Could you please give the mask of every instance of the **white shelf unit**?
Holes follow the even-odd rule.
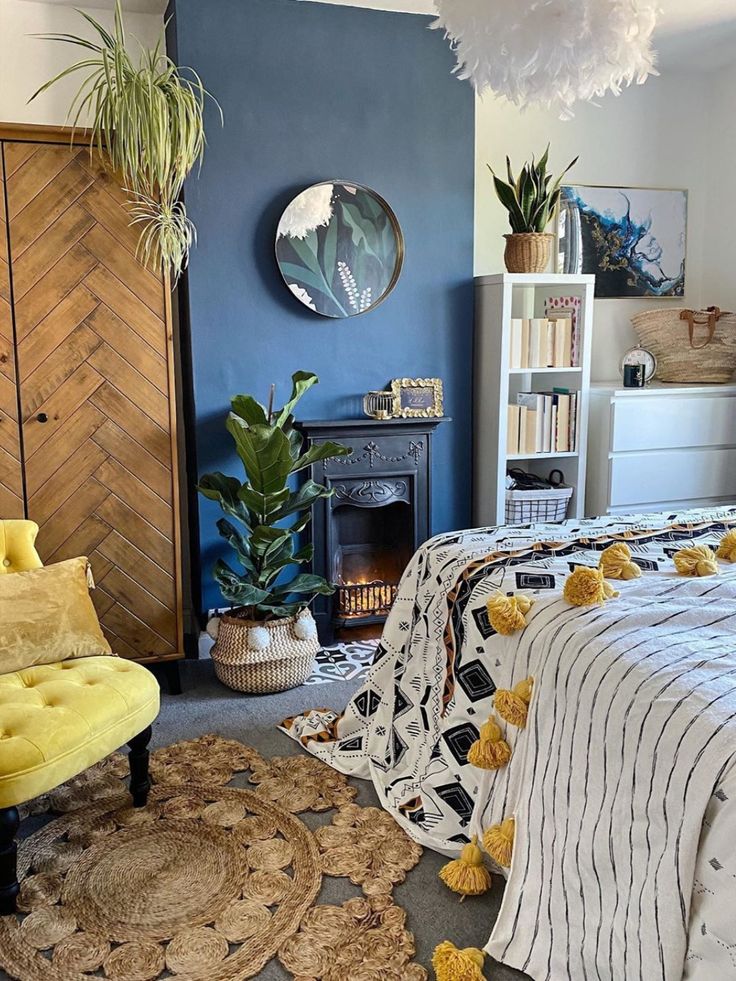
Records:
[[[474,419],[474,461],[473,520],[477,526],[502,525],[505,521],[505,476],[509,465],[520,465],[523,469],[547,477],[552,469],[562,469],[566,482],[575,488],[568,511],[568,517],[582,517],[585,512],[585,493],[593,311],[595,277],[591,275],[520,274],[500,273],[475,278]],[[555,387],[565,387],[578,392],[577,451],[526,455],[509,454],[507,450],[507,406],[521,392],[547,391]],[[546,316],[545,304],[550,297],[580,296],[580,347],[579,364],[570,368],[509,369],[511,318]]]

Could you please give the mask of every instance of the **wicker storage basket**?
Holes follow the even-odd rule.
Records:
[[[557,487],[546,489],[529,489],[507,490],[505,497],[505,524],[510,525],[526,524],[539,521],[548,522],[561,522],[566,518],[569,502],[573,492],[573,486],[562,485]]]
[[[656,377],[663,382],[684,383],[728,383],[736,369],[736,314],[721,311],[717,308],[695,311],[678,308],[668,308],[642,312],[631,319],[642,347],[650,351],[657,359]]]
[[[312,672],[316,654],[320,646],[314,621],[309,611],[304,611],[297,617],[283,618],[265,622],[257,622],[231,615],[224,615],[220,621],[217,641],[210,652],[218,679],[234,690],[255,694],[275,693],[299,686],[307,680]],[[263,646],[264,636],[256,632],[264,629],[268,636],[267,646]]]

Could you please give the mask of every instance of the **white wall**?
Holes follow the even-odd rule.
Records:
[[[508,153],[516,170],[533,152],[540,154],[549,140],[553,167],[560,170],[578,153],[581,158],[568,179],[578,183],[687,188],[689,192],[689,213],[685,305],[700,306],[702,301],[719,302],[711,289],[704,291],[705,267],[704,250],[708,212],[710,109],[713,80],[709,74],[693,72],[650,78],[645,85],[628,88],[619,97],[607,96],[599,108],[585,104],[578,106],[573,120],[564,123],[548,112],[530,110],[523,113],[489,96],[476,101],[476,274],[484,274],[503,270],[503,234],[509,231],[506,215],[496,197],[486,165],[487,161],[498,171]],[[596,300],[592,372],[594,380],[617,379],[621,354],[637,341],[629,317],[647,306],[679,301]],[[723,162],[724,169],[732,166],[733,154]],[[723,234],[733,234],[734,220],[729,227]]]
[[[734,162],[736,158],[736,64],[716,72],[713,78],[709,140],[704,152],[708,159],[709,176],[706,243],[706,264],[703,281],[703,295],[708,304],[715,303],[723,309],[736,310],[736,196],[734,192]]]
[[[39,33],[72,33],[91,38],[95,33],[79,14],[70,6],[24,0],[0,0],[0,122],[64,125],[69,105],[83,79],[83,74],[64,80],[29,105],[28,100],[35,90],[55,74],[84,57],[84,50],[60,43],[43,40],[30,36]],[[126,23],[129,33],[136,36],[146,47],[153,47],[163,31],[162,16],[126,12]],[[106,27],[111,27],[113,15],[111,10],[95,9],[86,11]]]

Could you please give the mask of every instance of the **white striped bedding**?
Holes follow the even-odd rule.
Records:
[[[342,713],[316,710],[285,722],[285,731],[338,770],[371,779],[386,807],[421,844],[452,855],[475,833],[513,813],[517,820],[517,841],[505,897],[487,949],[496,958],[538,979],[708,981],[736,978],[736,916],[736,782],[731,759],[736,750],[733,717],[736,704],[736,564],[722,563],[719,579],[686,580],[676,575],[670,556],[685,543],[718,541],[736,522],[736,507],[676,514],[614,517],[523,529],[485,529],[434,538],[417,553],[406,572],[367,681]],[[575,564],[597,564],[602,547],[623,534],[643,570],[642,579],[620,584],[622,595],[601,609],[577,611],[559,599],[565,576]],[[530,673],[536,681],[527,729],[505,731],[514,752],[510,764],[500,771],[480,771],[467,762],[467,750],[491,710],[493,688],[510,687]],[[483,615],[486,598],[498,588],[535,595],[528,627],[510,639],[494,635]]]
[[[473,822],[479,830],[503,818],[504,805],[517,819],[517,837],[510,877],[488,951],[501,961],[529,973],[534,979],[613,978],[681,979],[688,952],[690,913],[703,818],[714,794],[736,769],[736,582],[706,579],[661,582],[651,578],[621,585],[621,597],[601,609],[575,610],[561,599],[547,600],[533,608],[527,628],[514,638],[495,638],[514,679],[534,675],[535,690],[527,727],[515,740],[508,799],[500,801],[489,780]],[[693,959],[686,976],[714,978],[710,959],[703,971]],[[733,881],[716,898],[736,906]]]

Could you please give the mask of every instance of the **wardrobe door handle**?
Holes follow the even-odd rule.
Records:
[[[37,421],[40,423],[46,423],[48,420],[48,416],[47,414],[42,412],[37,415]]]

